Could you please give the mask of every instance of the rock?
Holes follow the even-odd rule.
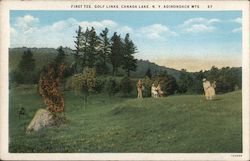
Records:
[[[29,125],[26,130],[26,133],[30,133],[32,131],[37,131],[44,127],[48,126],[53,125],[54,121],[53,114],[49,111],[46,109],[39,109],[35,114],[35,115]]]

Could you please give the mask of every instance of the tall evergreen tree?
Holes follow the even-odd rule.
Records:
[[[20,71],[23,72],[29,72],[34,70],[35,66],[35,59],[33,58],[33,54],[29,48],[26,52],[25,50],[23,54],[21,57],[21,59],[18,65]]]
[[[123,51],[122,67],[125,71],[126,72],[128,77],[130,76],[130,71],[135,71],[137,66],[137,61],[134,57],[134,53],[135,54],[137,49],[132,40],[130,40],[129,35],[128,33],[127,33],[124,40]]]
[[[108,73],[108,69],[107,65],[108,61],[108,57],[110,56],[111,52],[111,45],[109,37],[108,39],[108,34],[109,30],[106,28],[100,33],[100,45],[99,43],[100,49],[99,56],[97,62],[98,60],[97,66],[98,64],[97,68],[97,72],[99,72],[103,74],[104,73]]]
[[[87,47],[87,52],[85,53],[86,55],[86,66],[87,66],[91,68],[95,66],[96,66],[96,59],[98,55],[99,51],[99,38],[96,33],[95,28],[94,30],[93,26],[89,32],[87,39],[88,39],[88,43],[86,47]]]
[[[58,49],[57,47],[57,50],[58,54],[55,59],[55,63],[58,67],[59,66],[64,63],[65,63],[66,54],[65,53],[61,45]]]
[[[112,65],[113,69],[112,69],[113,71],[112,72],[114,77],[117,73],[118,67],[120,67],[122,62],[123,55],[122,54],[122,41],[120,35],[117,35],[117,32],[115,32],[111,39],[111,46],[112,44],[111,48],[110,61]]]
[[[76,32],[77,36],[75,38],[77,39],[74,41],[75,45],[76,50],[75,48],[74,61],[75,59],[74,64],[74,73],[78,73],[80,72],[81,64],[81,55],[83,43],[83,35],[82,28],[83,27],[79,26],[77,31]]]

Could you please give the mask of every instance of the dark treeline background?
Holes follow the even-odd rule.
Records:
[[[94,93],[107,92],[110,96],[116,94],[120,93],[124,96],[136,96],[136,84],[138,79],[142,79],[145,87],[144,96],[150,96],[150,90],[152,83],[156,84],[160,83],[164,92],[166,95],[179,94],[203,94],[202,78],[207,78],[211,83],[216,81],[216,93],[225,93],[241,89],[242,83],[242,67],[228,67],[218,68],[214,66],[209,70],[196,72],[187,72],[184,68],[180,71],[162,66],[160,66],[147,60],[139,60],[135,59],[134,55],[137,51],[136,46],[130,38],[129,33],[123,38],[116,32],[109,37],[109,31],[106,27],[98,36],[94,28],[84,30],[80,27],[76,30],[75,42],[75,50],[68,48],[58,47],[57,49],[49,48],[13,48],[9,49],[10,85],[11,87],[20,85],[21,84],[38,84],[40,74],[48,63],[52,64],[56,67],[63,63],[66,65],[66,69],[64,73],[64,90],[71,90],[69,85],[72,77],[76,74],[80,73],[86,68],[93,68],[96,72],[97,78]]]

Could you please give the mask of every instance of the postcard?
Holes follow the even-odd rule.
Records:
[[[250,69],[249,40],[250,20],[249,1],[160,1],[156,0],[116,1],[27,1],[1,1],[1,44],[0,48],[1,100],[1,151],[0,159],[5,160],[249,160],[249,145]]]

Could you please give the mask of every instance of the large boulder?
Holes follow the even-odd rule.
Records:
[[[37,131],[44,127],[49,126],[54,124],[54,118],[52,113],[46,109],[39,109],[35,114],[35,115],[29,125],[26,130],[27,133],[30,133],[32,131]]]

